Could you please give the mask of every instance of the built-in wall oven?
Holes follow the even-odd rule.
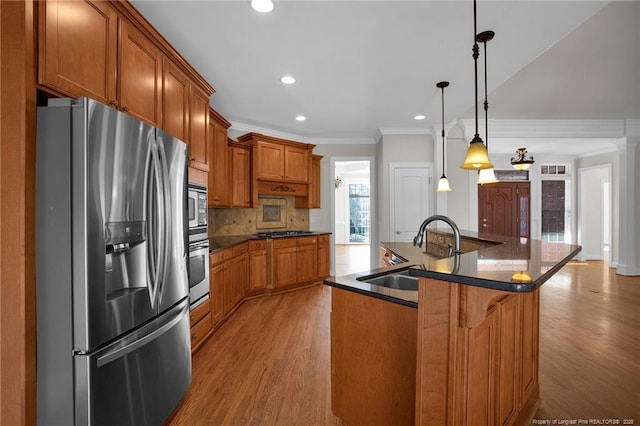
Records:
[[[189,295],[192,308],[203,298],[209,296],[209,243],[207,239],[202,241],[190,243],[189,248]]]
[[[191,310],[208,299],[209,295],[209,245],[207,233],[207,191],[206,187],[189,183],[188,194],[189,238],[189,294]]]

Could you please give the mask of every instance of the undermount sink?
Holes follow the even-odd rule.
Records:
[[[360,281],[375,285],[395,289],[417,291],[418,289],[418,277],[409,275],[408,270],[402,270],[404,271],[377,276],[367,276],[355,278]]]

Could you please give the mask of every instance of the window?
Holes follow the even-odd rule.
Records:
[[[369,184],[349,184],[349,209],[350,223],[349,242],[356,242],[369,243],[370,222],[370,205]]]

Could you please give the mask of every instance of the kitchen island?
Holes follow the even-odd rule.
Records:
[[[444,425],[453,424],[526,424],[539,405],[538,357],[539,287],[580,251],[580,247],[527,239],[483,235],[462,231],[462,254],[441,258],[442,249],[447,247],[450,236],[444,231],[428,229],[426,250],[414,247],[409,243],[381,243],[382,247],[407,261],[402,264],[324,280],[332,289],[331,336],[332,368],[332,410],[344,423]],[[389,286],[380,285],[381,278],[390,282]]]

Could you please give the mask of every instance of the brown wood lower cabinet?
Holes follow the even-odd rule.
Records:
[[[255,240],[249,242],[249,291],[252,293],[263,291],[267,288],[268,280],[268,253],[266,240]]]
[[[197,349],[196,345],[232,313],[239,304],[248,296],[253,296],[291,289],[299,285],[308,285],[319,281],[329,275],[329,242],[328,235],[314,235],[301,237],[281,238],[270,240],[263,239],[251,240],[226,249],[210,253],[210,284],[209,303],[204,307],[199,307],[191,313],[192,339],[193,347]],[[200,323],[206,315],[206,323]]]

